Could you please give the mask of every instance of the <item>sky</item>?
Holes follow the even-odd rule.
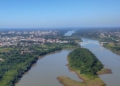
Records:
[[[0,28],[44,28],[63,27],[120,27],[120,0],[0,0]]]

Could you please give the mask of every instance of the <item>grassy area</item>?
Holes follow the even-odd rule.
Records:
[[[60,82],[61,83],[65,86],[86,86],[82,83],[74,80],[72,80],[69,78],[64,76],[60,76],[57,78]]]
[[[120,44],[118,43],[119,44],[109,43],[105,43],[103,46],[108,49],[109,49],[113,52],[120,55]]]
[[[109,69],[104,68],[96,74],[99,74],[97,75],[106,74],[111,74],[113,72]]]
[[[58,44],[63,48],[76,48],[80,46],[77,44],[74,45],[70,44]]]
[[[11,49],[12,48],[8,48],[0,47],[0,52],[9,52]]]
[[[102,82],[101,81],[99,78],[93,79],[95,80],[90,80],[82,82],[80,82],[76,81],[64,76],[59,76],[58,79],[64,86],[104,86],[106,85]]]
[[[65,48],[78,48],[79,46],[79,44],[77,43],[56,43],[54,44],[51,43],[44,45],[44,48],[48,48],[46,49],[51,48],[52,48],[56,46],[58,47]]]

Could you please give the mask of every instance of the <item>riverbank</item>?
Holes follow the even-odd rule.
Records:
[[[102,46],[108,49],[114,53],[120,55],[120,50],[117,50],[119,51],[112,49],[116,46],[110,46],[109,44],[105,44]],[[118,48],[120,48],[119,46]]]

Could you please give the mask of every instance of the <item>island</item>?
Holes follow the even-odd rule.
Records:
[[[61,76],[57,77],[57,78],[61,84],[62,83],[65,86],[105,86],[105,84],[98,76],[99,74],[110,73],[112,72],[109,69],[105,69],[103,65],[91,51],[87,49],[83,48],[78,48],[76,49],[75,49],[71,52],[69,53],[68,58],[68,66],[70,70],[71,71],[76,73],[79,77],[79,78],[83,80],[83,82],[79,82],[71,79],[65,76]]]

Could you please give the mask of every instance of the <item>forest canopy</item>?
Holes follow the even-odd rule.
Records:
[[[87,49],[83,48],[78,48],[69,53],[68,57],[69,63],[69,65],[71,68],[79,70],[81,74],[93,75],[97,75],[97,72],[101,70],[103,67],[102,63],[100,62],[92,52]]]

